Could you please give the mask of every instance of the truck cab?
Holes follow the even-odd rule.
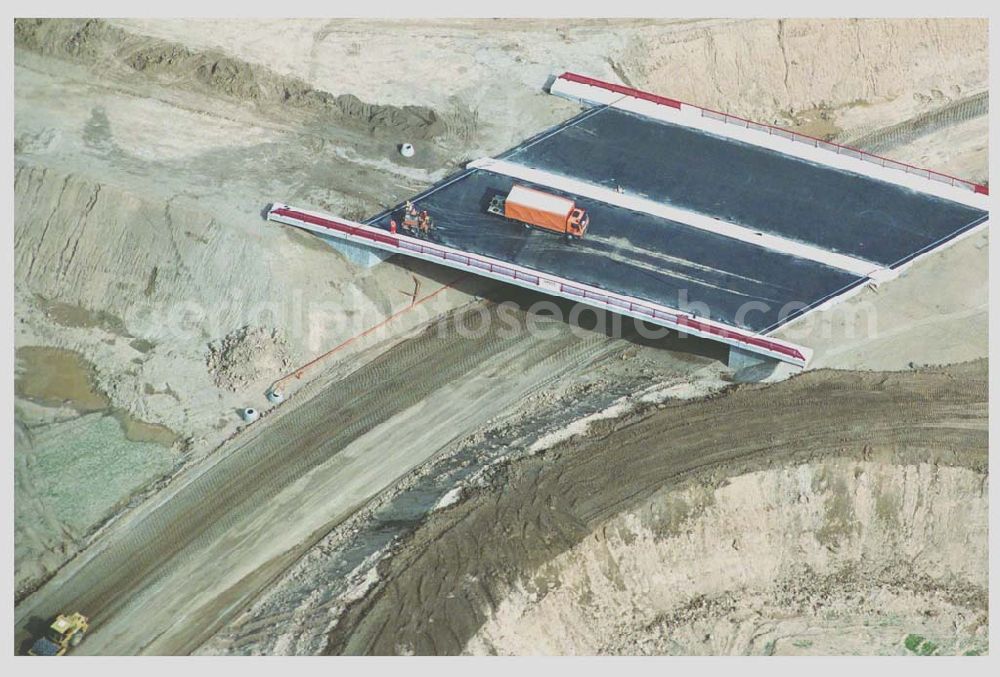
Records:
[[[567,234],[577,238],[583,238],[589,224],[589,216],[584,209],[578,208],[574,208],[571,212],[567,224]]]

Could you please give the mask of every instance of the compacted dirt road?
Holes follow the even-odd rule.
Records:
[[[527,330],[523,310],[484,302],[437,324],[328,386],[307,402],[277,412],[241,435],[210,465],[188,479],[177,482],[147,507],[130,516],[79,562],[74,562],[18,607],[16,641],[19,646],[47,618],[65,609],[79,610],[92,618],[92,632],[78,654],[187,653],[344,517],[453,440],[476,429],[492,416],[517,405],[539,387],[591,365],[595,359],[622,349],[623,341],[610,341],[602,334],[581,335],[559,322],[541,336]],[[476,334],[485,319],[489,329]]]

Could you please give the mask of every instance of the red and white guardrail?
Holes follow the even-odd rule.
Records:
[[[434,243],[317,212],[275,203],[267,211],[268,220],[304,229],[319,234],[437,263],[449,267],[576,301],[692,335],[715,340],[744,350],[803,367],[809,362],[812,352],[809,348],[743,330],[653,303],[605,291],[595,287],[487,257],[472,254]]]
[[[693,113],[699,117],[725,123],[748,130],[834,153],[844,159],[867,163],[881,168],[903,172],[915,178],[934,182],[940,186],[949,186],[980,195],[989,195],[987,186],[942,173],[896,161],[855,148],[827,141],[771,125],[754,122],[747,119],[625,86],[570,72],[564,72],[556,78],[549,91],[557,95],[594,104],[607,105],[683,124],[685,118],[676,113]],[[985,203],[977,201],[974,205],[985,207]],[[739,139],[754,142],[752,137]],[[933,183],[923,189],[933,188]],[[885,178],[891,174],[877,177]],[[870,173],[861,167],[864,173]],[[777,149],[773,144],[766,144]],[[916,187],[908,183],[908,187]]]

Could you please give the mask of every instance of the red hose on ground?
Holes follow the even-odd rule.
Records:
[[[325,353],[315,358],[272,384],[270,391],[278,391],[288,381],[293,378],[300,379],[308,369],[352,343],[376,331],[386,325],[394,319],[404,314],[415,307],[431,299],[460,281],[469,274],[462,273],[451,281],[432,293],[410,304],[406,307],[389,316],[382,321],[360,333],[344,341]]]

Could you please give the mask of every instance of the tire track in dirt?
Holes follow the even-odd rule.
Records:
[[[927,462],[968,467],[987,472],[987,369],[985,360],[945,368],[897,373],[814,371],[772,386],[741,386],[706,400],[680,403],[595,424],[587,437],[558,446],[546,453],[517,462],[489,489],[431,519],[380,568],[380,582],[346,613],[330,635],[326,654],[458,654],[505,593],[519,582],[528,580],[545,592],[545,563],[599,530],[602,523],[662,489],[693,480],[716,484],[753,470],[838,456],[903,464]]]

